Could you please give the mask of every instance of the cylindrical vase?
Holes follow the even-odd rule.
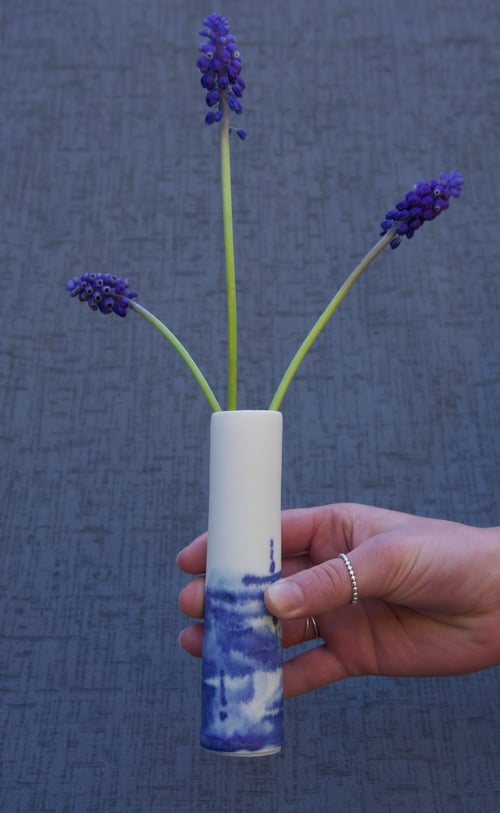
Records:
[[[201,743],[203,747],[226,755],[253,756],[276,753],[281,749],[283,738],[283,694],[281,626],[265,607],[263,599],[265,588],[281,576],[281,501],[282,415],[278,411],[220,411],[213,414],[211,423],[208,540],[202,669],[202,714]]]

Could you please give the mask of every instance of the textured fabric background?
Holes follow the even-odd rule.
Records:
[[[70,300],[63,287],[67,278],[91,269],[128,275],[148,305],[185,340],[222,399],[225,386],[225,313],[216,130],[203,126],[204,103],[195,66],[199,24],[212,8],[197,0],[0,0],[0,356],[1,529],[0,544],[0,808],[7,813],[291,812],[392,813],[499,811],[500,670],[452,679],[357,679],[287,702],[285,751],[277,758],[228,761],[199,749],[199,665],[179,649],[177,594],[185,579],[175,568],[175,555],[206,523],[209,410],[178,358],[156,331],[138,318],[105,318]],[[296,345],[340,282],[377,238],[380,218],[415,181],[452,168],[462,172],[467,182],[461,200],[395,252],[385,251],[345,301],[285,398],[284,506],[355,500],[482,525],[499,524],[499,294],[498,275],[499,69],[497,0],[430,2],[295,0],[243,3],[228,0],[218,9],[229,17],[244,57],[246,143],[233,142],[235,229],[239,283],[241,371],[240,407],[265,407]]]

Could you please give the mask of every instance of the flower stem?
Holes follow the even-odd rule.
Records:
[[[295,354],[285,372],[269,406],[269,410],[278,410],[290,384],[300,365],[313,344],[331,317],[354,284],[368,266],[390,242],[396,233],[394,228],[378,241],[346,279],[311,329]]]
[[[179,354],[196,380],[214,412],[223,410],[216,398],[205,377],[185,347],[170,329],[153,314],[134,300],[129,301],[129,307],[148,321],[168,340]]]
[[[234,247],[232,206],[229,131],[229,112],[227,102],[223,103],[223,119],[221,123],[221,182],[226,271],[226,279],[228,342],[228,385],[227,398],[228,410],[235,410],[237,406],[237,313],[236,290]]]

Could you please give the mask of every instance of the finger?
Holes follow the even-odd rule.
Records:
[[[193,579],[179,591],[178,599],[178,603],[181,610],[185,615],[191,618],[202,618],[204,614],[205,596],[205,589],[206,581],[204,576],[198,576]],[[283,565],[283,575],[287,576],[295,574],[309,565],[297,557],[292,560],[287,560]]]
[[[282,524],[283,552],[285,556],[311,551],[315,560],[320,561],[346,550],[350,550],[371,537],[398,527],[409,519],[409,515],[394,511],[356,503],[340,503],[304,509],[293,509],[282,512]]]
[[[283,646],[286,648],[305,642],[307,640],[313,640],[314,629],[310,624],[307,630],[305,620],[302,619],[298,621],[284,622],[283,627]],[[202,653],[204,627],[203,623],[196,623],[188,626],[183,629],[179,636],[179,643],[188,653],[195,657],[201,657]]]
[[[197,619],[202,619],[204,615],[205,593],[205,577],[200,577],[194,579],[185,586],[179,593],[178,602],[180,608],[183,613],[190,618]],[[283,646],[286,648],[299,644],[318,636],[318,622],[315,618],[315,625],[306,619],[299,619],[297,620],[285,621],[282,626],[283,632]]]
[[[287,557],[282,559],[282,564],[281,577],[284,578],[299,572],[312,566],[311,560],[308,554],[298,555]]]
[[[323,508],[312,508],[308,509],[293,509],[282,512],[282,524],[284,537],[283,554],[286,556],[304,552],[308,547],[322,518],[324,510]],[[208,533],[204,532],[179,552],[176,562],[179,568],[185,572],[197,575],[205,572],[208,540]]]
[[[303,619],[286,620],[282,622],[282,640],[284,648],[288,648],[319,639],[321,635],[320,620],[316,618],[301,618]]]
[[[347,553],[351,569],[342,558],[336,556],[279,581],[267,588],[264,598],[267,608],[280,619],[314,616],[351,604],[354,596],[353,572],[359,601],[370,598],[376,598],[403,604],[414,600],[416,588],[422,592],[421,581],[428,570],[421,555],[421,547],[418,537],[410,544],[402,543],[400,530],[397,524],[392,530],[370,538]],[[411,538],[412,527],[409,522],[405,527],[405,538]]]
[[[324,646],[318,646],[285,662],[284,667],[284,694],[287,699],[316,689],[347,677],[347,673],[341,662],[335,657],[333,653]]]
[[[282,512],[282,523],[284,540],[283,547],[283,556],[292,555],[304,552],[308,547],[322,518],[325,508],[311,508],[309,509],[293,509]],[[196,538],[187,546],[180,551],[177,557],[177,566],[186,573],[197,575],[205,572],[208,540],[208,534],[205,532]]]
[[[346,584],[347,571],[341,560],[330,560],[321,564],[283,579],[269,586],[265,591],[264,600],[269,611],[279,618],[283,619],[304,618],[308,616],[326,612],[347,603],[352,592],[351,583]]]
[[[198,658],[202,656],[203,633],[203,624],[200,623],[194,624],[187,627],[182,630],[179,636],[179,644],[191,655]]]
[[[202,619],[204,614],[205,594],[205,577],[199,577],[190,581],[179,593],[178,601],[181,611],[187,616],[191,618]]]
[[[400,526],[404,520],[409,520],[409,515],[385,509],[351,503],[344,503],[301,509],[290,509],[282,512],[282,521],[283,553],[285,557],[306,552],[314,542],[318,542],[323,536],[329,544],[334,545],[334,551],[349,550],[369,537]],[[204,573],[206,568],[207,532],[196,538],[178,554],[177,565],[185,572],[195,574]]]
[[[180,569],[187,573],[196,575],[204,573],[206,569],[207,541],[208,537],[206,532],[196,538],[186,547],[179,552],[176,562]]]
[[[291,555],[308,550],[327,509],[326,507],[314,507],[312,508],[304,508],[283,510],[281,517],[283,554]]]
[[[310,616],[317,616],[350,603],[353,598],[353,583],[348,569],[342,558],[336,557],[287,577],[269,586],[265,592],[264,599],[267,607],[273,614],[282,619],[303,618]],[[365,553],[371,545],[367,544],[349,553],[349,558],[356,582],[358,598],[373,596],[373,584],[377,574],[382,573],[379,562],[373,563],[373,557]]]

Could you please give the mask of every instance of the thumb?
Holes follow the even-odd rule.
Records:
[[[267,607],[275,616],[285,619],[301,618],[311,615],[317,615],[353,602],[357,601],[358,593],[362,593],[362,584],[359,579],[355,551],[324,562],[274,583],[267,588],[264,599]]]

